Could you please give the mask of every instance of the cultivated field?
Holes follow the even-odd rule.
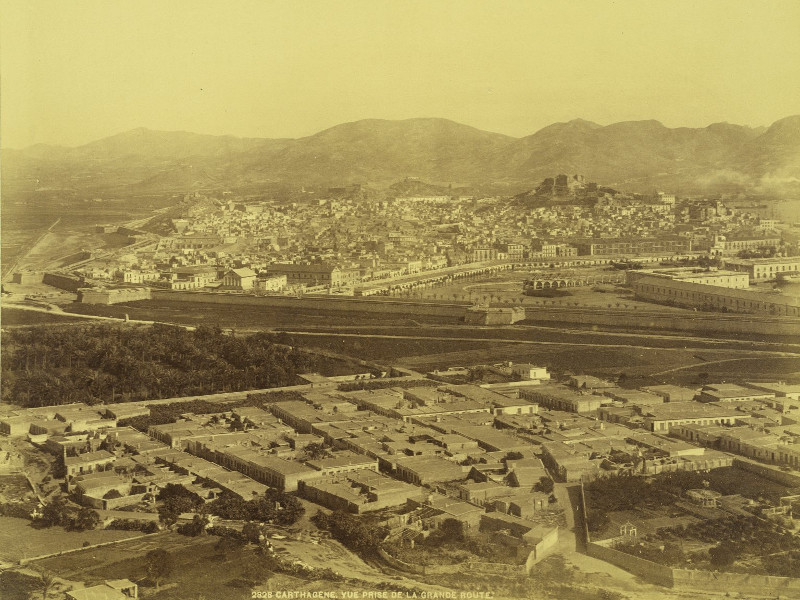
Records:
[[[39,556],[81,548],[85,542],[96,544],[112,541],[127,539],[140,534],[140,532],[130,532],[115,530],[98,530],[79,532],[67,531],[59,527],[39,529],[32,526],[29,520],[10,517],[0,517],[0,560],[4,561],[15,562],[21,559],[28,559]],[[103,553],[102,549],[97,551]]]

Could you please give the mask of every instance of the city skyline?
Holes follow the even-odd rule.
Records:
[[[654,119],[669,127],[702,127],[722,121],[757,127],[800,112],[800,70],[800,43],[795,35],[800,9],[796,3],[709,2],[696,6],[686,3],[575,2],[563,7],[548,2],[491,4],[469,2],[289,4],[239,2],[231,6],[211,2],[169,5],[83,2],[66,7],[50,2],[18,3],[5,0],[2,61],[2,147],[19,148],[38,143],[73,146],[139,127],[242,137],[299,138],[341,123],[365,119],[444,118],[519,138],[550,124],[580,118],[599,123]]]

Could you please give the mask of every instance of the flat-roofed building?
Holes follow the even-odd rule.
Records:
[[[329,475],[345,473],[367,469],[378,472],[378,460],[368,456],[347,452],[343,452],[327,458],[306,461],[306,464],[313,469],[320,472],[325,475]]]
[[[800,316],[800,298],[787,295],[756,291],[748,289],[735,289],[658,277],[651,275],[643,275],[628,282],[637,299],[672,305],[728,312],[767,314],[777,316]]]
[[[665,385],[644,386],[640,389],[661,396],[665,402],[685,402],[692,401],[700,390],[672,385],[665,384]]]
[[[512,363],[508,366],[512,373],[518,376],[524,380],[550,380],[550,374],[545,367],[536,366],[530,363]]]
[[[278,292],[284,290],[288,284],[288,280],[286,275],[275,275],[273,276],[259,276],[254,283],[254,288],[261,291],[270,292]]]
[[[704,425],[734,425],[737,421],[750,419],[750,415],[737,411],[735,407],[726,407],[696,402],[671,402],[660,405],[644,407],[640,410],[644,421],[645,427],[654,432],[669,432],[674,427],[692,423]]]
[[[520,395],[525,398],[545,407],[569,412],[586,413],[597,410],[604,402],[608,403],[612,402],[606,397],[581,392],[576,389],[557,384],[544,384],[530,388],[520,388]]]
[[[663,396],[645,391],[616,388],[618,389],[605,390],[604,395],[614,400],[628,404],[635,405],[648,405],[661,404],[665,401]]]
[[[301,481],[297,490],[305,498],[333,510],[343,510],[353,513],[359,513],[404,505],[410,498],[421,497],[425,491],[419,487],[390,478],[370,470],[362,470],[343,474],[327,476],[318,479]]]
[[[764,391],[729,383],[723,383],[719,384],[710,384],[703,387],[697,399],[702,402],[734,402],[757,401],[767,401],[774,400],[775,396],[773,392]]]
[[[64,458],[64,463],[68,477],[72,477],[78,475],[88,473],[92,473],[99,470],[105,470],[111,467],[116,459],[116,456],[104,450],[84,453],[74,457],[68,456]]]
[[[718,256],[727,256],[734,255],[744,250],[756,251],[768,248],[777,248],[781,241],[779,237],[774,237],[756,236],[752,235],[729,236],[719,235],[715,237],[710,248],[710,254]]]
[[[412,484],[421,485],[464,479],[467,472],[464,467],[456,463],[437,456],[421,456],[398,459],[396,466],[396,474],[399,478]]]
[[[469,481],[457,486],[458,496],[461,500],[480,506],[484,506],[494,501],[495,498],[502,496],[509,496],[519,492],[502,483],[491,481],[477,482]]]
[[[647,276],[679,281],[736,289],[747,289],[750,281],[748,274],[740,272],[710,268],[682,268],[642,269],[630,270],[626,272],[626,283],[630,284],[640,277]]]
[[[275,456],[265,454],[243,447],[220,448],[216,453],[218,463],[227,468],[235,470],[259,482],[286,492],[298,490],[298,481],[314,479],[321,476],[321,472],[297,462],[282,459]]]
[[[303,285],[309,287],[321,286],[334,287],[339,287],[347,285],[352,285],[360,281],[360,269],[348,269],[333,265],[321,263],[309,264],[297,264],[273,263],[268,266],[269,275],[286,276],[289,285]]]
[[[478,526],[484,512],[484,508],[441,494],[435,493],[419,499],[410,498],[408,504],[417,511],[416,518],[422,521],[423,526],[432,527],[438,526],[448,519],[454,519],[459,521],[467,527]]]
[[[752,281],[769,281],[779,279],[785,276],[800,274],[800,257],[777,257],[773,258],[747,259],[733,258],[725,259],[725,267],[731,270],[746,273]]]
[[[658,254],[671,255],[677,253],[685,253],[691,251],[691,242],[688,238],[677,236],[664,236],[653,238],[600,238],[581,240],[573,243],[577,248],[577,254],[585,256],[604,255],[618,256],[631,255]]]

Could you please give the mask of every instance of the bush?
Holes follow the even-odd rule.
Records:
[[[225,526],[212,526],[206,529],[208,534],[221,537],[227,537],[237,539],[243,539],[242,533],[233,528]]]
[[[158,531],[159,527],[157,523],[152,521],[141,521],[133,519],[115,519],[105,528],[108,529],[131,531],[140,531],[144,533],[154,533]]]
[[[710,564],[716,567],[726,567],[731,565],[736,559],[738,555],[738,548],[733,544],[729,542],[722,542],[715,547],[709,548]]]

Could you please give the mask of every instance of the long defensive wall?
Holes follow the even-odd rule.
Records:
[[[788,317],[774,317],[763,315],[709,313],[705,312],[663,313],[652,311],[603,309],[526,307],[526,317],[530,322],[594,325],[642,329],[711,333],[792,336],[800,335],[800,319]],[[205,304],[228,305],[327,312],[355,312],[391,315],[443,317],[466,321],[472,305],[468,302],[450,301],[424,301],[386,297],[357,298],[353,297],[321,296],[290,297],[284,296],[255,296],[240,294],[225,294],[201,292],[188,292],[152,289],[152,300]]]

